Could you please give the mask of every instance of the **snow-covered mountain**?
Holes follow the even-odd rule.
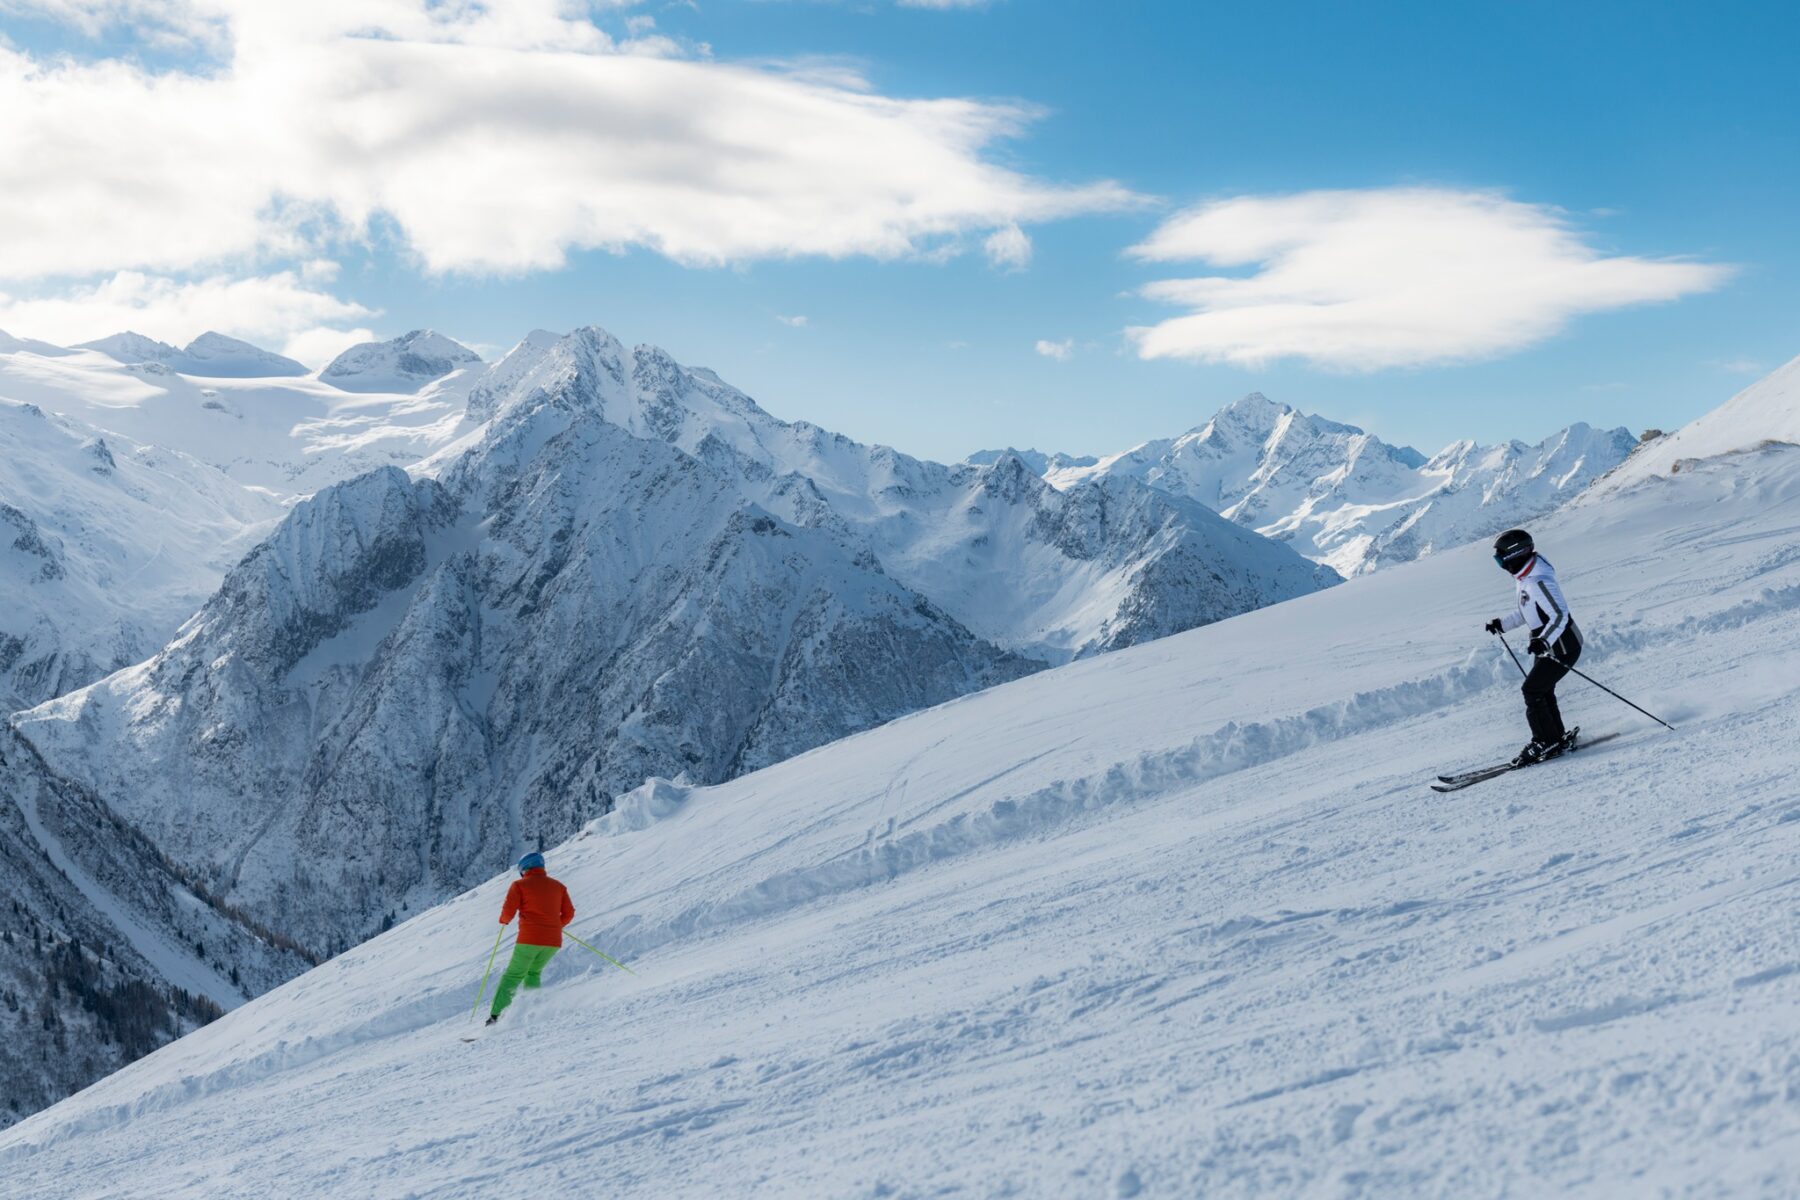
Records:
[[[284,510],[280,503],[265,494],[240,487],[215,470],[173,451],[141,445],[31,405],[0,399],[0,710],[10,712],[62,694],[156,653],[213,592],[226,570],[267,533]]]
[[[470,392],[470,420],[488,420],[505,397],[568,393],[589,397],[606,420],[641,438],[664,441],[726,477],[748,498],[797,525],[823,527],[872,551],[888,574],[925,595],[976,633],[1002,646],[1049,662],[1144,640],[1322,587],[1336,577],[1194,505],[1128,480],[1101,481],[1103,486],[1059,491],[1046,485],[1014,455],[1002,455],[987,467],[947,466],[910,457],[887,447],[863,445],[805,422],[780,422],[709,370],[684,368],[654,346],[629,352],[602,330],[588,329],[566,336],[534,332],[491,370]]]
[[[304,376],[310,374],[309,368],[294,360],[260,348],[250,343],[211,331],[201,334],[181,349],[131,331],[127,331],[80,345],[76,348],[96,351],[126,365],[152,364],[187,375],[215,378],[264,378]]]
[[[601,330],[528,338],[470,394],[478,431],[408,474],[392,467],[332,487],[297,505],[272,536],[247,556],[175,642],[151,660],[14,719],[57,776],[90,788],[185,870],[245,913],[325,954],[477,880],[523,845],[566,835],[651,774],[713,783],[1073,655],[1135,643],[1317,589],[1335,579],[1291,552],[1190,503],[1122,479],[1057,492],[1010,456],[988,468],[939,466],[773,418],[708,371],[686,369],[650,346],[628,351]]]
[[[1349,577],[1488,536],[1493,532],[1537,518],[1566,502],[1629,455],[1638,441],[1625,429],[1601,431],[1577,423],[1532,446],[1516,441],[1489,447],[1458,441],[1428,459],[1413,448],[1392,446],[1358,428],[1309,415],[1254,393],[1221,410],[1208,423],[1176,438],[1156,440],[1099,460],[1075,460],[1062,455],[1040,456],[1039,470],[1058,488],[1105,477],[1128,477],[1204,504],[1233,521],[1284,542]]]
[[[473,366],[481,362],[479,355],[451,339],[429,330],[415,330],[402,336],[383,342],[361,343],[343,352],[320,372],[320,378],[343,390],[363,392],[412,392],[459,369]]]
[[[64,356],[74,352],[65,348],[35,339],[16,337],[0,329],[0,354],[26,352],[41,356],[56,357]]]
[[[1731,421],[1728,452],[1585,495],[1538,524],[1589,640],[1582,667],[1679,726],[1670,734],[1572,677],[1561,690],[1571,720],[1617,739],[1447,799],[1424,789],[1434,772],[1503,755],[1524,739],[1515,668],[1480,628],[1512,595],[1481,545],[1449,550],[1271,608],[999,686],[711,788],[654,780],[548,855],[579,909],[573,932],[633,967],[629,976],[572,944],[483,1041],[462,1046],[508,872],[394,929],[0,1135],[0,1173],[30,1196],[235,1194],[490,1196],[499,1182],[628,1196],[1129,1195],[1789,1195],[1800,1193],[1800,924],[1792,919],[1800,818],[1800,558],[1792,552],[1800,453],[1774,430]],[[556,490],[537,453],[565,435],[611,437],[573,414],[541,414],[436,485],[453,493],[459,472],[536,498],[517,512],[555,537]],[[463,578],[438,588],[464,617],[393,638],[473,638],[495,595]],[[512,571],[540,611],[572,602],[535,558]],[[435,512],[432,488],[391,479],[386,504]],[[257,670],[247,646],[214,674]],[[377,557],[400,575],[411,551]],[[321,801],[313,820],[350,819]],[[593,543],[570,534],[571,563]]]
[[[390,391],[345,390],[328,381],[303,377],[220,377],[217,373],[201,379],[188,372],[182,351],[126,333],[70,352],[37,343],[9,351],[0,346],[0,397],[28,402],[142,444],[179,452],[218,469],[237,482],[289,501],[382,466],[409,466],[463,436],[473,428],[464,418],[468,390],[482,370],[475,361],[424,384],[412,379]],[[216,346],[207,334],[188,348]]]
[[[992,465],[1004,456],[1011,455],[1021,459],[1035,474],[1046,475],[1054,471],[1095,466],[1100,460],[1095,456],[1073,456],[1057,453],[1044,453],[1034,449],[1026,450],[1007,449],[980,451],[970,455],[965,461],[972,465],[987,466]]]

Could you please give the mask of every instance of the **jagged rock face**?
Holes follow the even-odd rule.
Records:
[[[30,749],[0,728],[0,1127],[4,1127],[209,1020],[225,1007],[273,986],[309,964],[309,960],[271,940],[181,877],[143,836],[125,825],[93,793],[43,772]],[[137,935],[123,932],[114,915],[128,910]],[[104,892],[104,905],[94,902],[92,891]]]
[[[1206,424],[1179,437],[1149,442],[1123,453],[1085,464],[1062,456],[1045,456],[1041,474],[1064,489],[1100,478],[1129,478],[1200,503],[1233,521],[1291,546],[1348,577],[1477,539],[1551,512],[1625,459],[1637,441],[1624,429],[1600,431],[1578,423],[1534,446],[1516,442],[1490,448],[1459,441],[1430,459],[1409,447],[1392,446],[1358,428],[1311,416],[1253,393],[1222,410]]]

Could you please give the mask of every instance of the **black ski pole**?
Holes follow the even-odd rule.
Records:
[[[1675,730],[1674,726],[1627,699],[1569,664],[1562,663],[1556,659],[1550,659],[1581,678],[1660,724],[1671,731]]]
[[[1503,645],[1519,670],[1522,676],[1528,676],[1526,671],[1516,654],[1511,648],[1503,633],[1498,635]]]
[[[1553,662],[1581,678],[1672,731],[1675,727],[1582,672],[1573,666],[1551,656],[1546,656]],[[1506,640],[1504,634],[1500,634],[1500,639],[1515,663],[1523,674],[1524,668]]]

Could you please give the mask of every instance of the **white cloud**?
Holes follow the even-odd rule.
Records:
[[[1139,198],[1112,182],[1061,187],[1002,166],[989,155],[996,142],[1018,135],[1037,114],[1024,106],[960,99],[890,99],[860,81],[682,56],[663,38],[619,44],[564,0],[509,0],[505,5],[417,0],[201,0],[153,5],[141,0],[35,0],[37,8],[87,23],[151,21],[170,36],[228,29],[218,60],[194,71],[150,71],[132,60],[43,60],[0,46],[0,279],[42,279],[135,270],[166,271],[330,253],[334,239],[366,236],[377,218],[388,220],[430,271],[516,272],[560,266],[570,250],[648,248],[685,264],[727,264],[766,258],[929,255],[996,232],[1016,254],[1018,224],[1135,205]]]
[[[991,265],[1012,270],[1022,270],[1029,264],[1033,251],[1032,239],[1015,225],[1010,225],[989,235],[983,243],[984,251]]]
[[[793,328],[805,328],[808,324],[808,318],[804,315],[784,315],[776,314],[776,319],[783,324]]]
[[[1074,355],[1074,342],[1072,338],[1059,341],[1054,341],[1043,339],[1036,341],[1034,349],[1037,354],[1060,362],[1069,360]]]
[[[300,331],[286,338],[279,348],[280,353],[317,370],[328,364],[340,354],[353,346],[381,339],[369,328],[342,329],[319,327]]]
[[[53,295],[15,296],[0,293],[0,327],[66,346],[129,329],[179,345],[210,329],[272,347],[299,347],[306,353],[291,355],[312,366],[321,348],[336,344],[338,350],[368,337],[368,330],[331,328],[374,315],[368,308],[311,287],[298,273],[285,271],[249,278],[216,277],[194,280],[176,280],[126,270],[93,285],[64,289]]]
[[[1732,271],[1722,265],[1601,254],[1554,208],[1515,201],[1494,193],[1430,188],[1396,188],[1227,199],[1177,213],[1130,253],[1148,262],[1201,261],[1247,273],[1159,281],[1142,289],[1143,295],[1190,308],[1192,313],[1129,331],[1141,356],[1258,365],[1289,356],[1336,369],[1367,370],[1491,356],[1544,340],[1579,315],[1678,297],[1719,287]]]

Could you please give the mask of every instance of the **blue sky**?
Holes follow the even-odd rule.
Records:
[[[868,248],[886,233],[858,229],[841,255],[794,230],[698,256],[648,242],[598,250],[564,238],[557,264],[473,262],[465,231],[431,231],[433,186],[451,203],[461,167],[390,213],[377,202],[324,241],[258,228],[218,250],[196,229],[191,260],[154,261],[138,249],[151,234],[121,227],[112,258],[81,248],[0,285],[0,328],[45,337],[141,303],[146,323],[199,319],[209,308],[172,302],[198,279],[269,280],[334,298],[287,320],[388,336],[419,325],[501,349],[529,329],[595,323],[717,370],[775,412],[939,459],[1001,444],[1101,453],[1187,428],[1250,389],[1432,451],[1456,437],[1538,439],[1571,419],[1639,427],[1679,425],[1800,351],[1800,80],[1791,64],[1800,22],[1791,6],[1078,3],[1012,0],[943,9],[864,2],[703,2],[609,6],[591,17],[615,51],[634,38],[665,58],[759,71],[855,72],[866,95],[893,101],[956,98],[1032,107],[1013,137],[985,136],[963,165],[994,166],[1047,192],[1112,181],[1131,196],[1040,216],[1061,201],[996,199],[954,232],[911,230],[905,252]],[[1527,280],[1490,316],[1485,263],[1449,277],[1426,262],[1392,284],[1414,300],[1410,321],[1471,305],[1462,321],[1367,356],[1393,295],[1362,296],[1346,349],[1294,352],[1282,308],[1268,309],[1252,332],[1223,337],[1206,317],[1202,347],[1155,359],[1129,334],[1191,310],[1141,292],[1162,280],[1209,278],[1200,306],[1240,305],[1261,261],[1221,262],[1216,231],[1157,261],[1127,253],[1197,206],[1248,197],[1258,243],[1281,198],[1320,192],[1377,203],[1372,227],[1389,238],[1410,219],[1382,198],[1417,194],[1457,204],[1445,236],[1487,237],[1490,223],[1457,198],[1498,197],[1501,222],[1529,225],[1527,247],[1573,238],[1546,255],[1556,274]],[[65,53],[84,65],[121,55],[147,77],[246,73],[248,28],[228,11],[161,21],[127,0],[70,0],[3,17],[19,60],[43,69]],[[553,143],[562,158],[521,158],[518,177],[538,180],[580,160],[584,189],[607,191],[606,154],[576,138]],[[1311,224],[1306,287],[1341,287],[1330,266],[1371,223],[1337,226],[1327,241]],[[503,188],[483,214],[492,229],[554,224],[553,200],[510,208]],[[995,227],[1014,224],[1030,239],[1029,263],[997,263],[980,248]],[[53,123],[93,79],[70,77],[39,109]],[[73,185],[61,192],[25,218],[56,234]],[[541,46],[544,34],[456,32],[467,43]],[[376,188],[348,182],[329,199],[352,209]],[[117,271],[145,272],[156,282],[123,288]],[[92,153],[54,169],[81,175]],[[219,151],[193,135],[216,171]],[[780,125],[747,106],[746,122]],[[206,226],[233,224],[224,208]]]

